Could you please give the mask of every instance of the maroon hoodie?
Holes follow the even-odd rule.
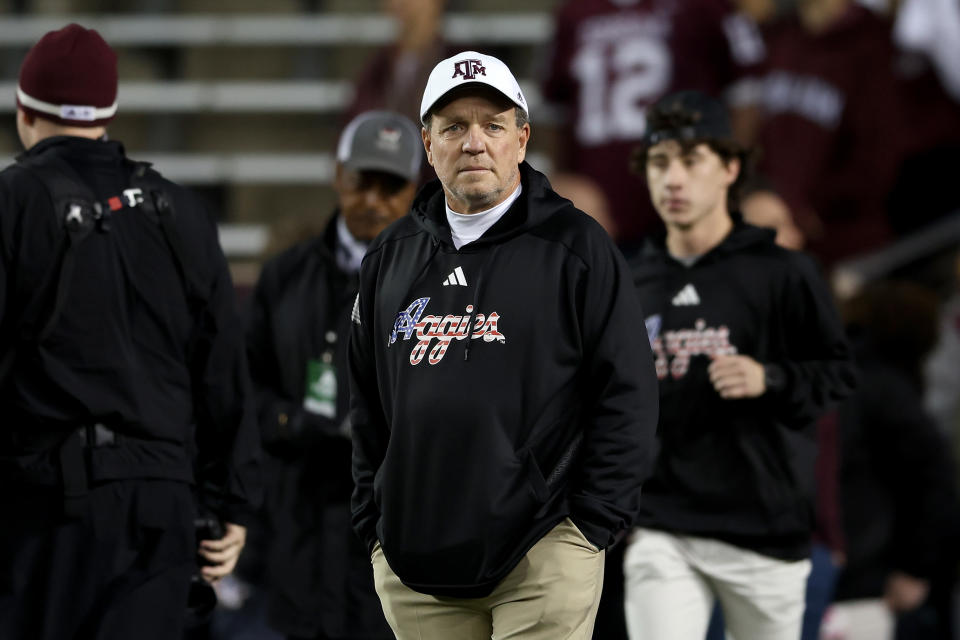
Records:
[[[798,223],[810,240],[809,249],[827,263],[876,248],[889,241],[891,234],[885,211],[886,195],[896,176],[900,155],[901,104],[889,23],[862,7],[852,5],[836,23],[820,34],[809,33],[796,17],[771,26],[766,33],[768,59],[760,99],[765,115],[758,139],[762,152],[761,169],[791,206]]]

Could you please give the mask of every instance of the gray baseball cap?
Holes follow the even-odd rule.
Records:
[[[352,170],[376,170],[398,175],[409,181],[418,181],[424,151],[419,128],[408,118],[398,113],[386,111],[369,111],[360,114],[351,121],[342,132],[337,149],[337,161]]]

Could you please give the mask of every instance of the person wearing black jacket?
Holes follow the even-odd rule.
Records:
[[[249,379],[230,277],[213,221],[195,197],[143,164],[128,160],[120,143],[105,140],[106,125],[116,112],[116,55],[96,32],[73,24],[45,35],[27,54],[19,76],[17,127],[26,152],[0,174],[0,410],[0,471],[5,523],[0,528],[0,637],[13,640],[179,638],[185,623],[192,574],[213,582],[231,572],[245,541],[245,528],[260,497],[259,443],[247,400]],[[206,565],[199,570],[196,518],[226,532],[198,544]]]
[[[255,289],[249,314],[248,349],[268,469],[269,487],[266,503],[270,521],[268,617],[272,627],[295,638],[377,640],[393,637],[384,619],[374,588],[369,556],[350,526],[351,455],[346,354],[351,312],[357,289],[357,273],[367,245],[383,228],[408,212],[415,193],[423,152],[416,125],[396,112],[372,111],[358,115],[344,129],[339,144],[334,184],[339,205],[322,235],[295,245],[266,264]]]
[[[424,147],[440,179],[421,188],[410,215],[388,228],[372,245],[362,265],[349,351],[354,458],[353,524],[372,555],[376,586],[388,621],[398,638],[590,639],[602,582],[604,552],[634,520],[642,482],[651,468],[657,400],[650,348],[637,324],[642,316],[625,262],[599,224],[552,191],[545,177],[523,161],[530,130],[524,96],[507,66],[487,54],[465,52],[440,62],[429,77],[421,107]]]
[[[738,640],[796,640],[800,635],[813,519],[815,420],[832,403],[850,394],[856,378],[843,328],[826,287],[810,258],[775,245],[773,231],[747,225],[735,210],[736,191],[744,176],[746,153],[732,139],[728,116],[722,104],[699,92],[687,91],[662,98],[649,112],[645,145],[638,150],[638,168],[645,170],[651,198],[666,226],[666,236],[649,240],[631,262],[660,381],[659,453],[653,476],[646,484],[638,524],[624,558],[627,621],[630,638],[703,639],[715,598],[720,601],[729,633]]]
[[[923,377],[922,363],[937,340],[937,300],[935,294],[913,283],[889,281],[870,284],[842,304],[845,323],[862,374],[858,391],[837,408],[836,417],[842,438],[839,484],[846,553],[824,629],[838,637],[853,640],[888,640],[894,638],[899,615],[901,628],[898,637],[950,637],[950,604],[931,616],[943,599],[949,601],[956,567],[957,501],[951,448],[922,404]],[[925,633],[906,633],[910,625],[933,627]],[[906,615],[922,606],[928,611]]]

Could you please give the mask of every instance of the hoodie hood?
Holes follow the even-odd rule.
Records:
[[[723,256],[733,253],[737,253],[764,246],[774,245],[776,233],[773,229],[758,227],[745,222],[740,212],[731,212],[733,227],[729,234],[717,245],[708,251],[698,260],[696,264],[706,264]],[[643,243],[639,253],[640,260],[644,262],[651,261],[675,261],[666,248],[666,232],[662,232]]]
[[[497,244],[542,224],[555,213],[572,205],[570,201],[553,192],[546,177],[525,161],[519,165],[522,189],[521,195],[505,214],[479,239],[465,246],[460,250],[468,250],[485,245]],[[416,197],[410,214],[419,226],[428,232],[439,244],[448,245],[451,250],[455,250],[446,216],[444,192],[440,180],[435,179],[423,186]]]
[[[500,245],[506,241],[543,224],[561,210],[574,207],[571,202],[553,192],[546,177],[531,167],[526,161],[519,165],[522,189],[521,195],[501,218],[478,239],[457,250],[453,242],[445,207],[445,194],[439,179],[434,180],[423,186],[414,201],[410,215],[418,226],[427,232],[432,238],[432,249],[415,277],[410,281],[403,299],[407,299],[410,292],[430,266],[441,247],[450,252],[471,253],[475,251],[488,251],[487,256],[478,272],[472,306],[474,310],[479,309],[484,287],[484,273],[494,261]],[[468,361],[474,324],[471,318],[463,358]]]

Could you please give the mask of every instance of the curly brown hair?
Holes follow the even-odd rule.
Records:
[[[738,210],[745,187],[753,178],[754,166],[757,155],[754,150],[745,147],[732,139],[722,139],[710,137],[676,139],[684,153],[688,153],[701,144],[705,144],[727,164],[735,158],[740,161],[740,170],[736,179],[728,190],[727,197],[728,210],[732,212]],[[700,119],[700,114],[696,111],[673,107],[668,109],[655,107],[647,113],[647,131],[680,131],[694,128]],[[632,150],[630,161],[630,170],[644,178],[650,145],[646,142]]]

